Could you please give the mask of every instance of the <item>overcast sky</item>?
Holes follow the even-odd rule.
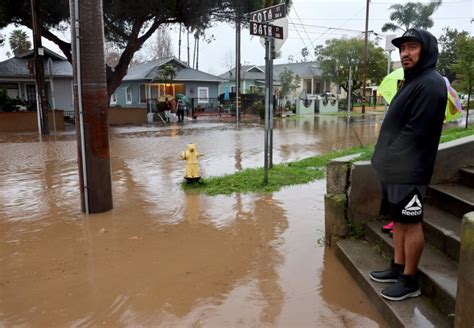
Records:
[[[275,63],[287,63],[290,56],[296,61],[302,61],[301,50],[304,46],[311,49],[331,38],[362,36],[365,28],[366,0],[327,1],[315,0],[293,0],[293,5],[288,16],[289,25],[288,32],[288,37],[281,49],[282,55]],[[213,41],[209,43],[201,41],[199,47],[200,52],[199,61],[199,69],[217,75],[226,72],[229,68],[231,62],[235,61],[235,29],[230,24],[217,24],[205,32],[209,36],[213,35]],[[443,27],[449,27],[474,33],[474,23],[470,23],[474,16],[474,0],[444,0],[441,6],[433,15],[434,25],[430,31],[437,37],[441,36]],[[382,33],[381,28],[383,24],[389,21],[390,12],[389,8],[391,4],[409,2],[402,0],[371,0],[369,10],[369,29],[384,37],[385,34],[401,34],[402,31]],[[258,37],[251,37],[248,29],[242,29],[242,42],[241,59],[243,64],[249,64],[264,65],[264,49],[260,42]],[[178,56],[178,34],[176,28],[171,31],[173,39],[173,47],[177,58]],[[181,59],[187,61],[187,47],[185,35],[183,35],[181,54]],[[8,45],[0,48],[0,60],[6,59],[6,53],[9,49]],[[10,26],[0,31],[3,35],[8,36],[14,27]],[[55,45],[45,40],[44,45],[54,50],[59,51]],[[194,45],[191,37],[191,58]],[[384,48],[385,42],[383,38],[379,44]],[[306,58],[311,61],[313,53],[310,49],[310,56]],[[398,60],[398,54],[393,54],[393,60]],[[69,35],[63,35],[63,39],[70,39]],[[371,34],[370,38],[375,41],[375,35]],[[420,1],[426,4],[430,1]]]

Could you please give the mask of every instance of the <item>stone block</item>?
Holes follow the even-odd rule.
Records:
[[[381,198],[381,189],[379,180],[375,171],[369,161],[360,161],[353,164],[350,175],[350,185],[348,193],[348,221],[355,226],[360,226],[366,223],[366,222],[378,219],[379,215]]]
[[[433,175],[430,184],[437,184],[452,180],[456,178],[459,172],[459,169],[465,167],[474,166],[474,147],[474,135],[444,143],[439,145]]]
[[[327,245],[332,245],[330,244],[335,243],[338,238],[345,236],[348,231],[348,226],[346,218],[346,213],[347,199],[345,194],[325,194],[325,241]]]
[[[471,212],[464,215],[461,234],[461,246],[458,270],[458,280],[456,300],[455,321],[455,328],[474,327],[474,313],[473,309],[474,301],[474,222],[474,212]]]
[[[348,181],[350,170],[350,164],[353,159],[359,157],[360,153],[334,159],[329,162],[326,167],[327,193],[330,194],[346,193],[348,186]]]

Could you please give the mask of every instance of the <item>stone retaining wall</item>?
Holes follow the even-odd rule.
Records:
[[[327,193],[325,197],[325,208],[326,242],[329,246],[337,238],[346,236],[348,232],[356,233],[362,232],[365,224],[379,217],[379,212],[381,193],[379,182],[375,171],[369,161],[362,161],[350,162],[356,157],[353,155],[331,160],[327,166]],[[431,184],[436,184],[456,179],[460,168],[474,165],[474,135],[448,142],[439,145],[438,152]]]
[[[474,327],[474,312],[472,308],[474,303],[474,282],[473,278],[474,274],[474,212],[470,212],[465,215],[462,222],[461,243],[458,280],[456,300],[455,321],[455,327]]]

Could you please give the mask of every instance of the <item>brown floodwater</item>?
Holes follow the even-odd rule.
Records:
[[[334,248],[324,247],[324,180],[286,188],[274,193],[209,196],[193,192],[184,192],[180,186],[184,173],[184,162],[179,160],[179,153],[192,141],[204,155],[200,162],[202,176],[220,175],[263,165],[263,127],[259,124],[249,123],[241,124],[200,121],[183,125],[116,127],[110,129],[110,144],[114,208],[106,213],[85,215],[80,210],[76,139],[73,130],[41,138],[35,133],[0,133],[0,327],[383,327],[387,325],[334,255]],[[348,126],[344,118],[328,117],[275,120],[274,139],[274,163],[285,162],[356,145],[374,143],[379,130],[381,116],[371,116],[355,118]]]

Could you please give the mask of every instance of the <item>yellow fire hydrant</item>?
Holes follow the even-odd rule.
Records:
[[[187,145],[187,150],[182,152],[180,156],[181,160],[186,160],[186,166],[185,179],[190,182],[198,181],[201,177],[199,173],[199,168],[198,157],[204,156],[196,151],[196,146],[193,142]]]

